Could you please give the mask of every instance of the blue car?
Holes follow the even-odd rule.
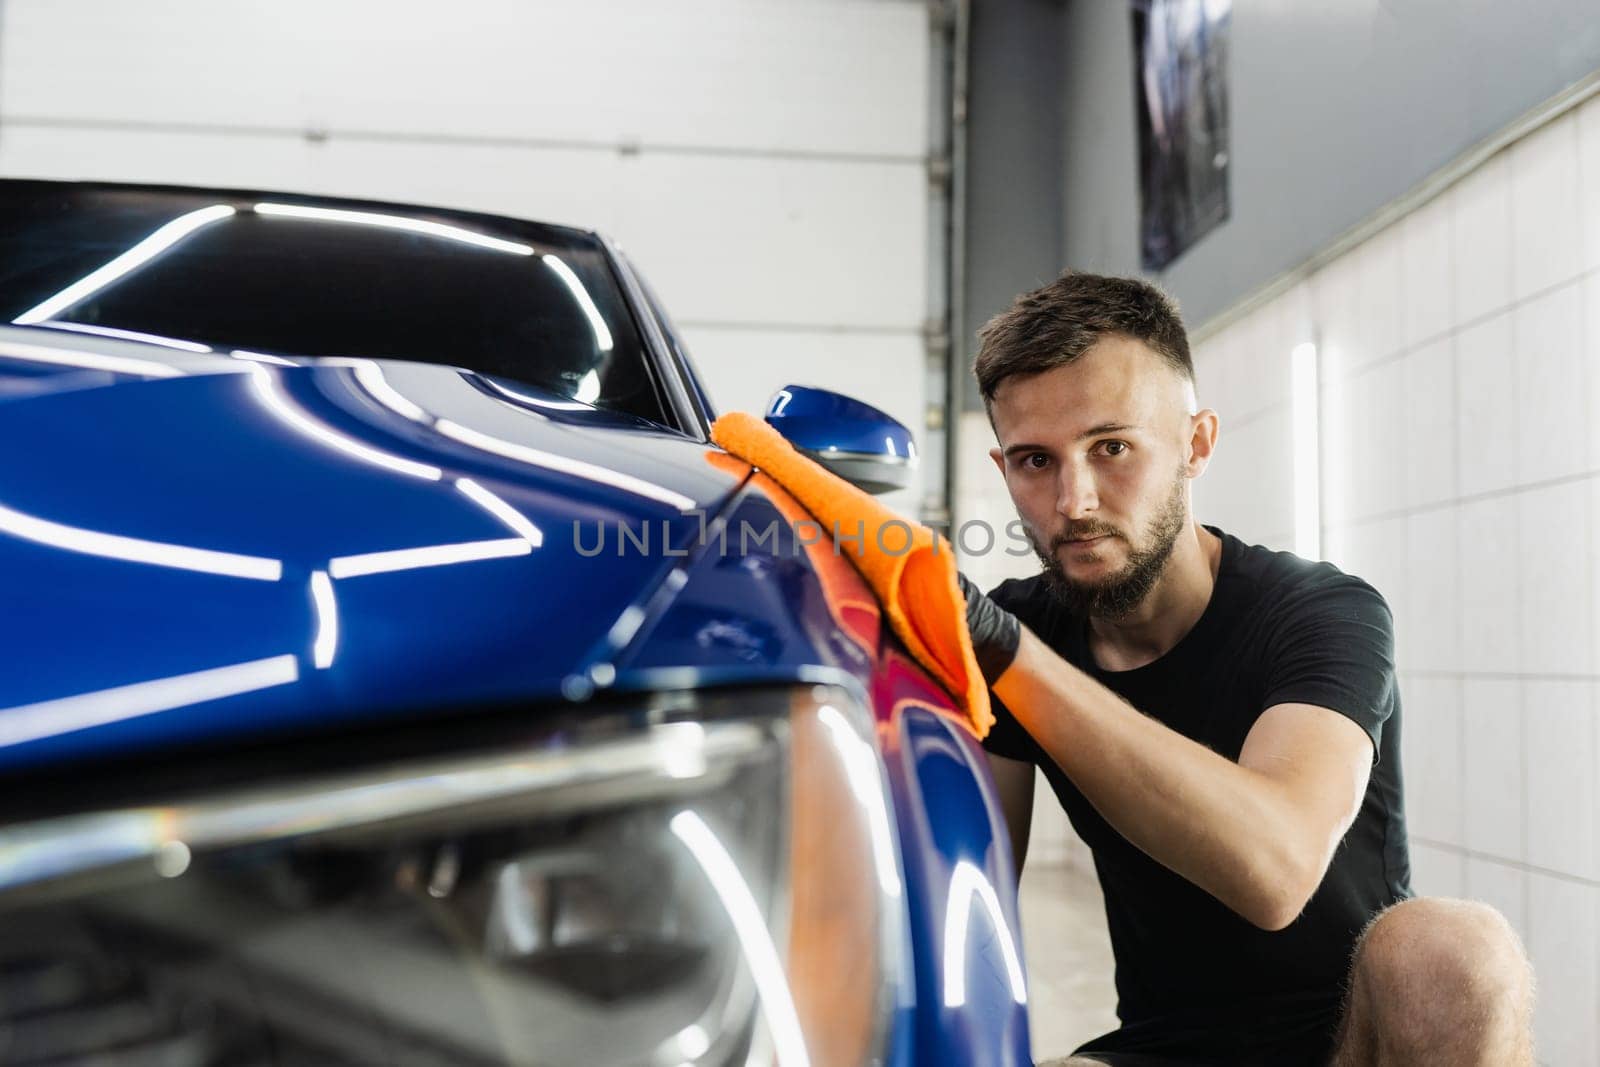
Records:
[[[954,702],[898,643],[848,556],[802,533],[804,513],[779,485],[709,442],[710,403],[669,320],[625,256],[595,233],[474,213],[297,195],[108,184],[0,181],[0,531],[5,670],[0,673],[0,1061],[10,1064],[1020,1064],[1030,1062],[1013,861],[981,750]],[[904,484],[912,444],[905,430],[865,404],[798,385],[778,394],[768,420],[841,474],[876,491]]]

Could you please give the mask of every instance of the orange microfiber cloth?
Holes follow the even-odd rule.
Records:
[[[930,674],[958,699],[976,736],[985,737],[994,720],[987,687],[976,661],[966,624],[965,601],[957,582],[954,554],[950,543],[925,526],[909,523],[869,495],[802,455],[770,425],[749,413],[735,412],[719,416],[712,428],[712,440],[719,446],[757,467],[781,485],[814,516],[825,533],[839,537],[836,548],[852,560],[884,607],[893,630]]]

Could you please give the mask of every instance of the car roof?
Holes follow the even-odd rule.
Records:
[[[223,200],[253,200],[268,199],[362,211],[379,210],[413,216],[430,216],[489,227],[527,232],[531,227],[555,243],[586,244],[599,248],[604,244],[603,238],[593,229],[441,205],[351,197],[315,192],[266,188],[64,179],[0,178],[0,196],[8,189],[24,187],[56,187],[184,196],[214,196]]]

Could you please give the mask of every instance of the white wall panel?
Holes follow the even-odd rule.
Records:
[[[1513,296],[1520,301],[1573,277],[1579,270],[1582,257],[1582,226],[1573,224],[1581,218],[1577,122],[1567,118],[1540,129],[1509,149],[1512,205],[1512,264]]]
[[[0,63],[0,105],[8,118],[352,129],[395,133],[705,146],[921,157],[927,142],[928,24],[924,4],[842,0],[681,0],[669,4],[646,0],[457,0],[449,5],[410,0],[9,0]]]
[[[1595,1063],[1595,1050],[1600,1047],[1600,886],[1578,883],[1535,872],[1528,876],[1529,929],[1526,943],[1538,976],[1559,976],[1559,980],[1540,980],[1535,1007],[1536,1047],[1540,1062],[1555,1065]]]
[[[1402,679],[1403,710],[1402,747],[1403,770],[1408,796],[1407,811],[1408,829],[1415,835],[1435,842],[1459,846],[1463,843],[1462,714],[1461,682],[1453,679],[1407,677]],[[1420,888],[1424,892],[1438,892],[1431,888]]]
[[[615,232],[680,321],[805,324],[919,329],[926,314],[926,177],[921,166],[756,158],[722,159],[657,154],[638,157],[635,169],[624,168],[626,193]]]
[[[229,137],[224,139],[194,134],[136,132],[124,130],[74,130],[9,126],[0,121],[0,177],[18,177],[141,181],[161,183],[227,185],[292,190],[315,189],[313,159],[317,148],[300,139],[280,137]]]

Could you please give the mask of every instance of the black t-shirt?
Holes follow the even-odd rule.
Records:
[[[1399,699],[1395,680],[1391,613],[1373,587],[1333,566],[1251,545],[1208,527],[1222,538],[1221,560],[1211,600],[1192,629],[1161,658],[1131,671],[1102,671],[1094,662],[1087,645],[1087,622],[1052,598],[1041,578],[1007,581],[989,595],[1061,655],[1142,712],[1235,761],[1250,729],[1264,709],[1289,702],[1323,706],[1348,716],[1372,737],[1375,761],[1360,812],[1337,850],[1323,882],[1299,918],[1282,932],[1264,932],[1132,845],[1106,822],[997,699],[995,724],[984,745],[998,755],[1035,763],[1043,770],[1077,832],[1093,851],[1114,951],[1121,1029],[1087,1044],[1082,1051],[1164,1052],[1194,1063],[1326,1063],[1355,941],[1366,922],[1379,910],[1411,895],[1400,769]]]

